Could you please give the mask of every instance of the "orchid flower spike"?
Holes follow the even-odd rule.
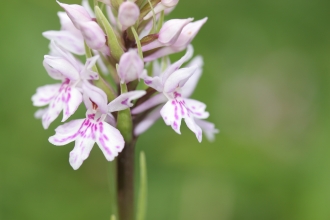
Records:
[[[71,142],[75,142],[75,147],[70,153],[69,161],[73,169],[78,169],[88,157],[94,144],[97,143],[107,160],[112,161],[122,151],[126,141],[131,145],[136,137],[145,131],[158,119],[162,117],[166,125],[171,126],[176,133],[181,134],[180,126],[183,119],[190,130],[195,133],[198,141],[202,141],[202,130],[211,140],[218,131],[213,123],[205,121],[209,116],[204,103],[190,98],[202,73],[203,59],[198,56],[188,64],[184,66],[193,56],[193,48],[190,44],[206,21],[206,18],[193,22],[193,18],[164,20],[165,16],[175,8],[180,0],[153,0],[148,2],[144,0],[127,1],[123,0],[98,0],[94,1],[95,8],[91,8],[88,0],[82,0],[81,5],[57,2],[65,12],[57,12],[61,25],[60,30],[43,31],[43,36],[50,40],[50,53],[44,56],[43,64],[49,76],[58,82],[54,84],[45,85],[38,88],[32,99],[33,105],[41,108],[35,114],[35,118],[40,118],[45,129],[63,112],[62,122],[67,121],[76,111],[83,101],[86,108],[86,117],[63,124],[57,127],[53,136],[48,139],[54,145],[61,146]],[[172,63],[167,55],[186,50],[186,54]],[[85,55],[85,62],[83,63],[78,55]],[[138,82],[141,78],[145,84]],[[133,90],[140,87],[144,90]]]

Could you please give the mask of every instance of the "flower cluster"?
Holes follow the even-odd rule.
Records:
[[[180,127],[182,118],[190,130],[194,132],[199,142],[202,141],[202,130],[209,139],[213,139],[214,134],[218,132],[213,124],[204,120],[209,116],[204,103],[189,98],[193,91],[202,73],[203,59],[198,55],[182,68],[182,66],[193,57],[193,48],[190,43],[207,20],[206,18],[193,22],[193,18],[164,20],[164,16],[172,11],[177,4],[179,0],[137,0],[133,1],[115,0],[104,0],[94,1],[94,11],[87,0],[83,0],[82,5],[70,5],[57,2],[66,12],[58,12],[61,25],[61,29],[56,31],[46,31],[42,35],[50,40],[50,54],[44,56],[43,64],[50,77],[60,82],[40,87],[32,97],[33,105],[39,107],[47,106],[35,112],[35,117],[40,118],[45,129],[63,112],[62,122],[66,121],[78,108],[82,102],[86,108],[86,115],[84,119],[73,120],[55,128],[55,134],[48,139],[54,145],[61,146],[74,141],[76,146],[70,153],[69,162],[74,169],[78,169],[89,155],[95,141],[108,161],[112,161],[123,149],[125,144],[148,129],[156,120],[162,117],[166,125],[170,125],[174,131],[180,134]],[[168,55],[179,52],[186,50],[185,55],[176,62],[170,63]],[[85,57],[85,65],[80,61]]]

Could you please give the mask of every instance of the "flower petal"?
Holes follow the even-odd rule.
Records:
[[[44,57],[44,63],[43,61],[44,66],[50,75],[52,76],[51,73],[57,73],[58,75],[62,74],[65,78],[67,78],[71,80],[78,80],[79,78],[79,73],[75,67],[67,60],[66,59],[61,57],[57,57],[46,55]]]
[[[74,25],[77,29],[80,29],[80,23],[85,22],[93,20],[92,19],[86,9],[82,6],[74,4],[68,4],[60,3],[58,0],[57,2],[66,12],[68,16],[71,20]]]
[[[197,56],[186,66],[188,67],[196,65],[198,67],[194,73],[188,80],[182,88],[182,93],[183,97],[190,97],[193,92],[195,89],[200,78],[202,74],[202,72],[203,60],[201,56]]]
[[[162,92],[163,90],[162,78],[158,76],[152,77],[148,76],[146,73],[146,72],[145,70],[141,77],[144,81],[146,85],[153,88],[159,92]]]
[[[214,141],[215,137],[215,134],[219,133],[219,130],[214,127],[216,126],[212,123],[204,120],[196,119],[194,119],[196,124],[201,127],[202,130],[206,137],[209,141]]]
[[[134,130],[134,134],[137,136],[141,135],[143,133],[153,125],[161,116],[160,111],[162,107],[163,106],[160,106],[155,109],[149,114],[138,124],[137,125]]]
[[[97,104],[98,108],[102,113],[106,114],[108,109],[107,104],[107,97],[103,90],[102,90],[85,80],[82,85],[83,92],[85,96],[86,96],[96,104]],[[85,99],[85,105],[87,100],[86,101]]]
[[[83,66],[83,65],[80,60],[79,60],[71,54],[71,53],[64,49],[62,47],[57,41],[53,40],[51,40],[51,42],[49,46],[51,51],[50,50],[50,55],[54,57],[59,57],[63,58],[73,65],[74,68],[79,72],[82,70]],[[83,42],[83,38],[81,41],[82,43],[82,47],[84,48]]]
[[[84,55],[85,53],[82,35],[81,34],[81,38],[78,37],[74,35],[68,31],[62,31],[47,31],[42,33],[42,35],[46,38],[50,40],[54,40],[59,43],[62,47],[69,51],[78,55]]]
[[[80,74],[82,79],[91,80],[95,80],[99,79],[99,77],[98,73],[94,72],[92,69],[95,64],[97,61],[99,57],[99,55],[97,55],[87,59],[85,64],[84,68]]]
[[[178,88],[180,88],[184,86],[184,85],[193,74],[198,67],[196,66],[192,66],[194,67],[182,68],[180,69],[171,74],[165,82],[164,87],[164,91],[165,93],[169,93],[173,92]]]
[[[73,169],[76,170],[80,167],[85,159],[87,159],[93,146],[95,142],[92,138],[77,138],[75,142],[75,146],[73,150],[70,153],[70,155],[69,162]]]
[[[80,29],[83,36],[86,42],[86,43],[91,49],[100,50],[105,47],[106,47],[106,39],[105,34],[101,28],[97,23],[93,21],[88,21],[90,22],[84,22],[80,24]]]
[[[192,114],[194,118],[204,119],[209,117],[209,113],[205,111],[206,105],[203,103],[199,101],[191,99],[185,99],[185,104],[186,108],[188,108],[190,113]]]
[[[52,136],[48,139],[51,144],[58,146],[62,146],[67,144],[73,141],[78,137],[79,133],[78,130],[79,132],[80,126],[81,128],[85,121],[84,119],[77,119],[79,120],[74,120],[59,126],[55,129],[56,134]]]
[[[160,113],[164,120],[166,124],[167,125],[171,125],[171,126],[176,133],[181,134],[180,130],[181,120],[186,114],[187,116],[187,112],[182,103],[179,101],[172,99],[173,100],[169,100],[163,107],[160,112]]]
[[[154,96],[153,96],[146,101],[141,104],[138,106],[132,109],[131,113],[134,114],[138,114],[157,105],[163,103],[164,103],[168,100],[166,96],[162,93],[161,93]]]
[[[63,122],[69,118],[78,108],[82,101],[82,95],[80,91],[77,88],[73,87],[67,87],[67,89],[62,93],[63,111],[63,117],[62,122]]]
[[[125,142],[119,130],[104,122],[98,122],[99,132],[97,132],[97,137],[96,141],[101,150],[108,161],[112,161],[118,154],[120,152],[123,150]]]
[[[201,128],[197,125],[192,117],[185,117],[185,122],[187,126],[190,130],[194,132],[199,142],[203,141],[202,140],[202,132]]]
[[[109,112],[120,111],[129,108],[133,106],[132,100],[138,99],[146,94],[146,91],[142,91],[142,90],[140,91],[133,91],[125,93],[122,94],[108,104],[108,110]]]
[[[182,50],[178,50],[175,48],[173,48],[170,46],[167,47],[164,47],[160,48],[153,53],[144,57],[144,61],[146,62],[150,62],[162,57],[164,57],[171,54],[175,53],[180,52],[185,49],[184,47]]]
[[[182,64],[189,60],[192,56],[194,51],[193,47],[190,45],[189,45],[185,54],[181,59],[171,65],[164,71],[162,75],[163,83],[164,83],[171,74],[180,68]]]
[[[206,18],[187,24],[183,29],[180,35],[177,39],[177,40],[172,46],[176,48],[185,48],[188,44],[192,43],[191,42],[197,34],[202,26],[204,25],[208,18],[206,16]]]
[[[164,23],[158,35],[159,35],[158,40],[160,42],[164,45],[162,46],[167,46],[171,45],[176,42],[176,41],[180,34],[182,30],[186,25],[192,21],[193,21],[193,18],[189,18],[187,19],[172,19]]]
[[[50,85],[47,85],[37,88],[36,95],[35,93],[32,97],[32,101],[34,106],[43,106],[48,104],[55,98],[58,93],[61,86],[61,84],[54,84]]]
[[[34,113],[34,117],[37,119],[41,119],[42,117],[45,113],[46,112],[48,111],[48,106],[47,108],[39,109]]]

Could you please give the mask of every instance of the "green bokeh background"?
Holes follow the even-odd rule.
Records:
[[[276,1],[264,0],[182,0],[170,17],[201,19],[208,15],[208,21],[194,41],[195,53],[203,55],[205,62],[204,73],[192,98],[206,102],[211,119],[221,131],[212,144],[205,140],[200,145],[193,134],[183,124],[182,135],[178,135],[161,121],[141,136],[138,142],[137,151],[144,150],[147,156],[149,193],[148,202],[148,220],[283,220],[330,220],[330,120],[329,116],[330,86],[330,0],[280,0]],[[74,145],[55,147],[46,140],[54,133],[54,128],[60,124],[59,119],[46,131],[41,127],[41,122],[33,117],[36,108],[32,106],[31,98],[37,87],[54,81],[49,78],[42,65],[43,55],[48,53],[48,41],[41,36],[42,31],[60,29],[56,13],[61,8],[52,0],[4,0],[0,9],[1,38],[0,111],[0,220],[110,219],[111,207],[109,185],[109,165],[96,145],[89,157],[78,171],[73,171],[68,162],[68,156]],[[85,111],[81,108],[74,118],[83,117]],[[76,0],[67,0],[66,3],[80,3]]]

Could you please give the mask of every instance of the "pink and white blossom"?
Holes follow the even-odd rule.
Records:
[[[203,103],[196,100],[185,98],[182,94],[182,89],[191,76],[201,67],[195,64],[184,68],[180,68],[182,64],[192,57],[193,50],[192,46],[189,46],[185,55],[178,61],[167,67],[165,71],[158,76],[150,77],[146,75],[143,77],[146,84],[160,92],[162,92],[163,96],[155,98],[150,98],[154,101],[148,101],[142,104],[132,111],[133,114],[137,114],[149,107],[152,107],[160,103],[166,96],[167,101],[160,111],[160,114],[163,118],[165,123],[173,128],[174,131],[180,134],[180,130],[181,120],[184,119],[189,129],[194,132],[199,142],[201,142],[202,136],[202,130],[194,121],[195,118],[204,119],[208,117],[209,113],[205,111],[206,105]],[[140,126],[139,132],[142,130]]]
[[[43,64],[49,75],[56,80],[61,80],[62,84],[47,85],[38,88],[36,94],[32,96],[33,105],[40,107],[48,105],[48,106],[41,116],[43,126],[46,130],[52,122],[57,118],[59,114],[63,111],[63,115],[62,122],[66,120],[75,112],[82,101],[82,92],[81,83],[88,80],[94,80],[98,79],[98,74],[92,71],[92,68],[98,58],[98,56],[87,59],[85,66],[78,65],[77,61],[71,57],[59,48],[56,49],[65,57],[57,57],[46,55]]]
[[[207,118],[209,114],[205,112],[206,105],[196,100],[188,99],[188,98],[193,92],[195,88],[202,73],[203,60],[201,56],[197,56],[186,65],[186,67],[198,66],[194,73],[185,83],[181,88],[181,100],[177,100],[180,106],[180,102],[185,102],[185,106],[189,108],[193,112],[194,120],[195,125],[191,123],[192,121],[188,119],[189,128],[196,133],[200,131],[198,127],[200,127],[208,139],[211,141],[214,139],[214,134],[219,132],[215,127],[213,123],[200,119],[201,118]],[[159,106],[153,110],[138,124],[136,126],[134,131],[135,135],[140,135],[148,129],[162,116],[161,113],[163,107]],[[164,93],[160,93],[150,98],[143,103],[133,109],[132,112],[134,114],[138,114],[168,101],[168,99]],[[153,75],[157,76],[162,74],[158,62],[155,62],[156,64],[153,69]],[[171,125],[170,120],[171,119],[167,119],[169,125]],[[187,59],[182,59],[179,64]],[[177,122],[175,126],[180,127]],[[174,67],[177,68],[178,64]],[[189,59],[189,56],[185,57]]]
[[[107,118],[111,112],[125,109],[130,107],[132,103],[128,104],[123,100],[132,100],[140,97],[144,95],[146,91],[136,91],[124,93],[108,104],[109,107],[107,112],[100,111],[98,103],[106,107],[107,103],[107,99],[105,93],[99,89],[93,89],[93,91],[88,91],[84,97],[84,101],[87,107],[86,118],[72,121],[62,125],[55,129],[56,134],[49,138],[49,141],[56,146],[62,146],[74,141],[75,141],[75,147],[70,153],[69,163],[76,170],[82,165],[83,161],[87,159],[94,144],[96,143],[99,147],[108,161],[112,161],[123,150],[125,142],[119,130],[108,123]],[[97,100],[98,104],[93,101]]]

